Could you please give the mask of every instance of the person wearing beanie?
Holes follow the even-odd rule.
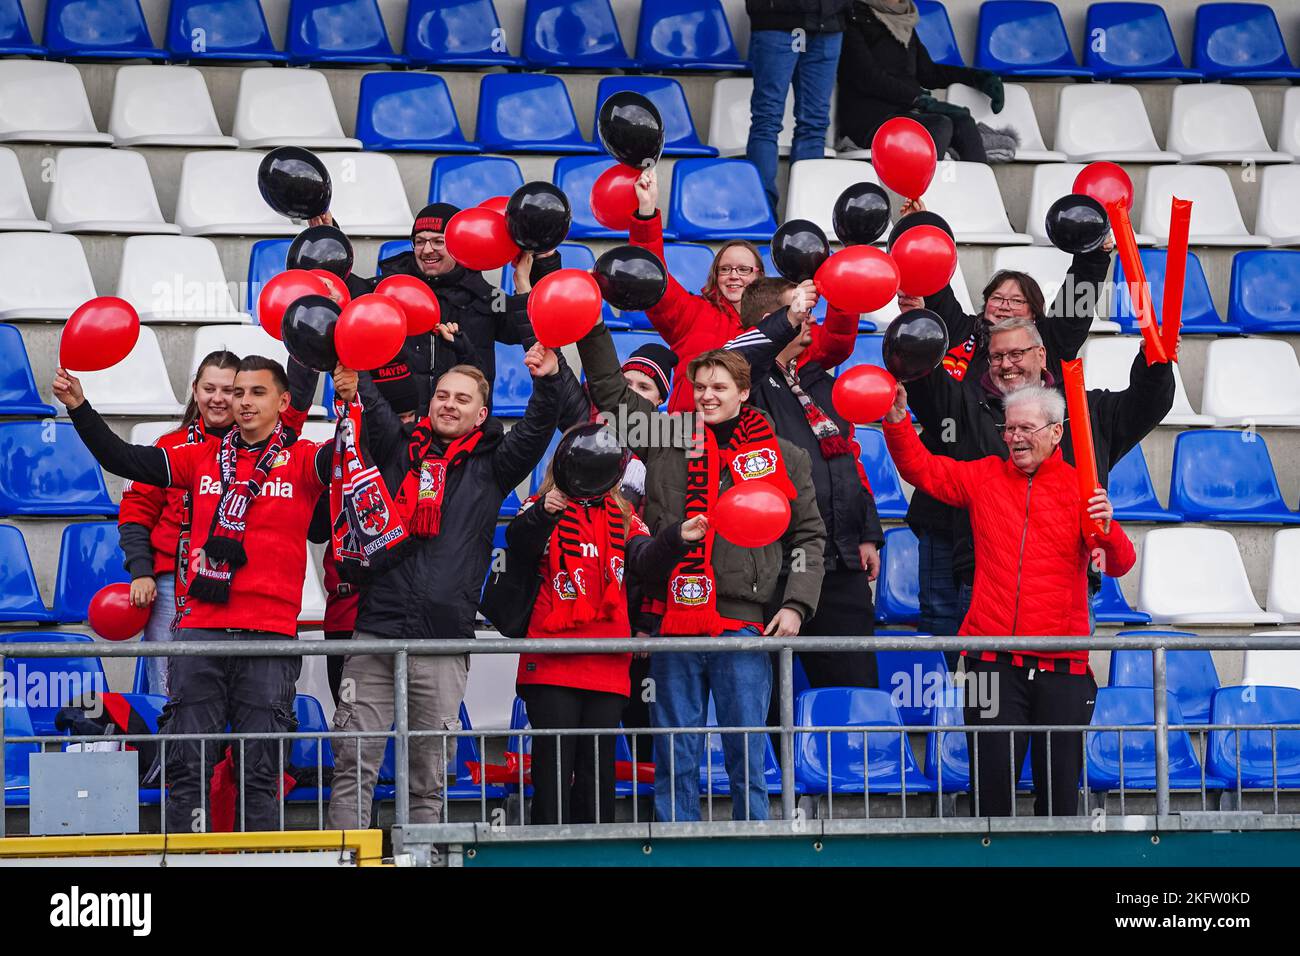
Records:
[[[673,374],[678,362],[677,355],[664,345],[656,343],[649,343],[637,349],[622,365],[624,377],[633,390],[654,401],[657,393],[658,404],[664,404],[671,390]]]

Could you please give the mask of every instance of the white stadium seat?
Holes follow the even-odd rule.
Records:
[[[1006,270],[1025,272],[1037,282],[1050,309],[1060,290],[1073,259],[1072,255],[1051,246],[1015,246],[998,249],[994,257],[991,275],[999,271]],[[1120,332],[1120,325],[1112,321],[1095,317],[1089,330],[1093,332]]]
[[[327,596],[323,585],[321,563],[311,552],[309,547],[307,557],[298,623],[302,625],[317,627],[322,625],[325,614]]]
[[[141,326],[136,346],[121,362],[104,370],[78,372],[87,398],[100,414],[123,416],[180,416],[184,409],[172,391],[166,365],[155,332],[147,326]],[[61,414],[67,414],[61,406],[57,406]]]
[[[1276,531],[1273,536],[1272,551],[1266,606],[1266,610],[1281,614],[1284,621],[1289,623],[1300,621],[1300,528],[1287,528]]]
[[[1054,146],[1076,162],[1107,160],[1117,162],[1149,163],[1176,162],[1181,158],[1177,153],[1161,150],[1156,141],[1141,95],[1135,87],[1119,83],[1068,84],[1062,88],[1058,99],[1057,124]]]
[[[972,300],[960,260],[949,285],[962,310],[967,314],[974,314],[977,310]],[[871,313],[864,313],[862,317],[871,321],[882,331],[895,318],[901,313],[897,299],[893,299],[883,308]]]
[[[333,440],[336,433],[336,426],[334,422],[324,421],[314,421],[305,423],[300,437],[307,441],[320,442]]]
[[[363,146],[359,140],[344,136],[325,73],[321,71],[277,68],[246,68],[241,71],[232,132],[244,148],[255,148],[294,145],[315,149],[359,149]]]
[[[708,139],[706,144],[717,149],[721,157],[734,157],[745,156],[751,120],[750,103],[753,90],[752,78],[746,77],[726,77],[713,82]],[[778,136],[778,155],[788,156],[792,146],[795,121],[793,108],[794,96],[792,87],[787,96],[781,130]],[[834,136],[835,122],[833,114],[827,140]],[[828,148],[823,151],[827,157],[835,157],[834,149]],[[860,158],[856,154],[850,158]]]
[[[992,168],[985,164],[942,160],[938,165],[934,178],[922,198],[927,209],[943,217],[952,227],[958,243],[1008,245],[1032,243],[1032,236],[1015,232],[1011,227]]]
[[[1143,540],[1139,574],[1138,609],[1151,615],[1153,623],[1184,625],[1209,624],[1236,625],[1281,622],[1281,615],[1262,610],[1256,601],[1233,535],[1228,531],[1210,528],[1179,527],[1150,529]]]
[[[1005,100],[1003,110],[996,114],[992,112],[990,98],[985,94],[963,84],[954,84],[948,87],[946,101],[969,109],[974,120],[993,129],[1012,128],[1019,138],[1014,160],[1022,162],[1060,162],[1068,159],[1064,152],[1046,149],[1028,91],[1023,85],[1008,83],[1004,85]]]
[[[301,230],[292,221],[271,209],[262,197],[257,186],[257,172],[264,153],[248,151],[226,152],[218,151],[198,151],[187,154],[182,162],[175,220],[185,235],[290,236]]]
[[[241,357],[259,355],[276,360],[283,366],[288,363],[288,351],[280,340],[274,338],[261,327],[256,325],[204,325],[195,330],[188,375],[191,380],[203,358],[213,351],[228,350]],[[325,408],[314,404],[308,414],[324,418]]]
[[[1164,245],[1168,242],[1172,198],[1176,197],[1193,201],[1189,241],[1191,245],[1230,246],[1267,246],[1269,242],[1248,233],[1242,219],[1228,174],[1223,168],[1213,166],[1177,165],[1163,165],[1150,167],[1141,208],[1141,231],[1155,237],[1157,244]]]
[[[1289,87],[1284,94],[1278,138],[1278,149],[1294,156],[1300,156],[1300,87]]]
[[[153,421],[139,422],[132,425],[128,440],[131,444],[144,445],[149,445],[154,443],[163,435],[176,430],[180,425],[180,418],[161,421]]]
[[[147,164],[142,154],[128,150],[106,150],[90,148],[69,148],[58,151],[55,161],[54,178],[50,191],[46,217],[56,232],[90,232],[178,234],[180,227],[164,221]]]
[[[9,59],[0,62],[0,141],[111,145],[112,136],[97,131],[79,69],[71,64],[32,60]]]
[[[1035,167],[1028,206],[1026,228],[1036,245],[1050,245],[1045,228],[1046,215],[1052,204],[1062,197],[1074,193],[1074,181],[1087,164],[1081,163],[1063,163],[1059,164],[1042,164]],[[1137,232],[1136,207],[1131,216],[1135,231],[1135,238],[1140,247],[1154,244],[1154,237]]]
[[[1291,345],[1283,339],[1257,338],[1224,338],[1212,340],[1208,346],[1205,359],[1202,412],[1214,417],[1219,426],[1252,425],[1300,426],[1300,364]]]
[[[16,154],[9,148],[0,146],[0,230],[13,231],[50,231],[50,223],[36,218]]]
[[[320,703],[327,727],[331,725],[336,707],[328,681],[328,667],[327,662],[330,658],[324,655],[307,654],[303,656],[299,676],[296,682],[296,694],[312,697]],[[296,638],[301,641],[325,640],[324,632],[320,630],[300,630]]]
[[[1261,685],[1296,688],[1300,690],[1300,650],[1246,650],[1244,656],[1241,685]],[[1275,637],[1282,636],[1300,638],[1300,633],[1275,631],[1273,632],[1258,632],[1252,636]]]
[[[397,164],[391,155],[382,153],[366,152],[357,154],[341,153],[319,154],[330,175],[333,188],[331,212],[349,236],[409,237],[413,216]]]
[[[0,320],[45,319],[66,320],[75,309],[97,295],[81,243],[75,236],[40,233],[0,233]]]
[[[1169,149],[1180,154],[1183,162],[1202,163],[1252,162],[1257,163],[1290,163],[1294,157],[1284,152],[1275,152],[1269,144],[1253,97],[1248,87],[1217,83],[1179,85],[1174,87],[1167,142]]]
[[[474,656],[466,686],[464,701],[467,711],[473,715],[474,729],[504,731],[509,728],[519,657],[515,654],[479,654]],[[475,636],[480,640],[509,641],[495,632],[478,631]]]
[[[1142,342],[1141,336],[1117,336],[1104,338],[1091,338],[1085,344],[1081,354],[1084,362],[1085,384],[1088,389],[1099,388],[1119,391],[1127,388],[1133,361]],[[1216,422],[1211,415],[1195,413],[1190,404],[1177,363],[1173,367],[1175,382],[1175,396],[1170,412],[1161,420],[1161,425],[1212,425]]]
[[[806,219],[820,226],[832,243],[838,242],[833,229],[833,209],[836,201],[844,190],[852,185],[863,182],[880,183],[873,167],[868,162],[837,159],[803,160],[790,166],[784,220]]]
[[[1256,236],[1268,239],[1273,246],[1300,246],[1300,165],[1271,166],[1261,172],[1255,231]]]
[[[116,73],[108,129],[118,146],[172,146],[198,148],[238,147],[238,139],[222,134],[202,72],[189,66],[139,65],[119,67]]]
[[[235,306],[215,244],[210,239],[188,236],[132,236],[124,242],[115,295],[132,303],[143,322],[246,322],[251,320]]]

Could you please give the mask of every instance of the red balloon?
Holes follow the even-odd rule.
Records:
[[[494,196],[478,204],[478,208],[485,208],[504,216],[506,207],[509,201],[509,196]]]
[[[835,409],[842,417],[856,425],[863,425],[880,420],[892,407],[896,393],[897,381],[885,369],[872,365],[857,365],[838,375],[832,390],[832,401]]]
[[[432,289],[422,280],[412,275],[397,274],[385,278],[376,286],[375,293],[391,298],[400,305],[407,319],[407,336],[413,336],[429,332],[436,328],[440,321],[440,305]]]
[[[949,284],[957,267],[957,250],[952,238],[938,226],[920,225],[906,230],[896,240],[891,254],[898,267],[900,292],[909,296],[926,296],[935,294]]]
[[[545,346],[553,349],[576,342],[588,333],[600,319],[603,306],[599,287],[590,273],[574,268],[563,268],[547,275],[534,286],[527,303],[527,313],[538,341]]]
[[[351,295],[344,280],[333,273],[320,269],[313,269],[308,272],[321,279],[328,288],[328,295],[341,307],[346,306],[351,300]]]
[[[746,548],[762,548],[779,540],[789,526],[791,515],[790,500],[770,482],[755,480],[736,484],[720,495],[711,516],[714,529],[732,544]]]
[[[89,300],[74,311],[66,323],[61,335],[59,361],[61,366],[72,371],[97,371],[112,367],[129,355],[138,340],[140,323],[138,315],[130,303],[120,298],[104,296]]]
[[[260,325],[276,339],[281,339],[281,326],[284,314],[289,306],[300,298],[310,295],[328,296],[329,288],[320,277],[306,270],[288,270],[273,277],[264,284],[259,294],[257,306],[257,318]]]
[[[1122,201],[1126,209],[1131,211],[1134,201],[1133,185],[1130,178],[1121,166],[1107,161],[1092,162],[1078,173],[1071,192],[1092,197],[1101,203],[1104,207],[1115,201]]]
[[[395,300],[383,295],[365,294],[352,301],[341,310],[335,329],[335,344],[340,362],[350,369],[370,370],[384,366],[400,352],[407,336],[407,318],[401,306]]]
[[[848,246],[832,255],[817,269],[814,280],[818,292],[828,303],[845,312],[852,313],[873,312],[885,306],[896,296],[899,286],[899,267],[891,257],[877,248],[867,245]]]
[[[618,163],[601,174],[593,184],[590,200],[593,215],[599,223],[609,229],[621,232],[627,232],[639,205],[634,186],[642,171]]]
[[[499,268],[517,257],[521,251],[511,238],[503,215],[483,207],[472,207],[456,213],[447,224],[445,234],[447,252],[458,263],[471,270],[482,271]]]
[[[120,641],[129,639],[142,631],[150,616],[151,607],[138,608],[131,605],[130,598],[130,584],[119,582],[102,587],[93,597],[89,605],[88,617],[91,628],[102,638],[112,641]]]
[[[920,199],[933,178],[937,162],[935,145],[928,131],[918,121],[905,117],[895,117],[882,124],[874,135],[871,146],[871,162],[882,184],[906,198]]]

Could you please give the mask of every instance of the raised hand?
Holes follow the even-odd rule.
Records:
[[[1103,534],[1108,534],[1113,516],[1113,507],[1105,490],[1098,487],[1094,496],[1089,499],[1087,513],[1099,526]]]
[[[82,405],[85,401],[84,391],[79,380],[64,368],[58,367],[52,385],[53,395],[70,411]]]
[[[690,543],[702,540],[708,531],[709,521],[707,515],[700,514],[685,521],[681,526],[680,533],[683,541]]]
[[[634,188],[638,202],[638,213],[643,216],[650,216],[658,207],[658,198],[659,194],[655,169],[652,167],[643,171],[634,184]]]
[[[356,398],[358,387],[358,376],[357,372],[340,364],[336,368],[333,374],[333,383],[336,396],[344,402],[351,402]]]
[[[886,414],[884,420],[890,423],[897,423],[907,418],[907,394],[904,386],[901,382],[897,384],[894,404]]]
[[[524,363],[529,370],[531,376],[537,378],[555,375],[558,371],[558,360],[555,352],[539,343],[535,343],[525,354]]]

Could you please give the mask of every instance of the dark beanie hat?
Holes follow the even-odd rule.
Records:
[[[446,203],[440,202],[426,205],[415,218],[411,231],[412,239],[416,233],[423,231],[430,231],[438,233],[445,232],[447,222],[457,213],[461,211],[459,207]]]
[[[404,349],[399,355],[386,365],[372,371],[371,376],[377,389],[390,406],[395,414],[400,414],[419,411],[419,398],[417,381],[408,361],[407,351]]]
[[[650,377],[657,385],[660,393],[661,401],[666,399],[671,389],[673,373],[678,363],[678,358],[674,352],[664,345],[653,343],[649,343],[637,349],[622,365],[622,371],[637,371]]]

